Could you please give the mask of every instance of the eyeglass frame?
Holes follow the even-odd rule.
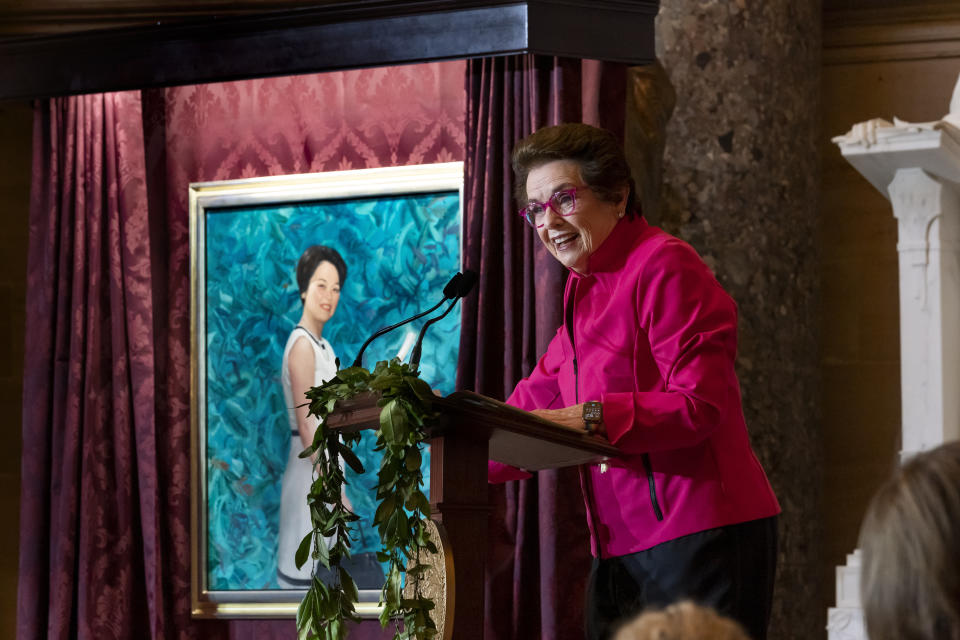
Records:
[[[581,185],[566,189],[562,189],[555,192],[551,195],[547,202],[543,202],[532,200],[518,211],[519,215],[532,227],[536,229],[542,228],[544,224],[535,224],[527,215],[527,209],[532,205],[538,205],[542,207],[545,215],[547,208],[551,209],[558,215],[562,217],[567,217],[576,213],[577,205],[577,200],[576,193],[578,189],[590,189],[589,185]],[[563,213],[553,206],[554,199],[561,194],[569,194],[573,201],[572,210],[568,213]]]

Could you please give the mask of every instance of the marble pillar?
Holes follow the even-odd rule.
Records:
[[[960,437],[960,393],[960,337],[955,329],[960,325],[960,204],[956,183],[939,179],[920,168],[898,169],[888,189],[899,228],[898,254],[900,275],[901,359],[901,385],[903,398],[912,400],[902,402],[902,427],[901,456],[906,457]]]
[[[901,456],[906,457],[960,437],[960,338],[955,330],[960,324],[960,103],[959,99],[942,121],[927,123],[888,122],[877,119],[856,125],[848,134],[835,138],[844,157],[890,200],[898,225],[902,418],[901,431]]]
[[[662,188],[652,222],[692,243],[739,306],[740,326],[739,373],[746,416],[752,442],[781,502],[779,563],[770,636],[779,640],[823,638],[826,615],[819,570],[820,508],[823,466],[820,431],[817,292],[817,214],[819,191],[817,141],[819,106],[820,1],[762,2],[751,0],[673,0],[662,3],[657,22],[657,54],[676,92],[676,107],[667,127]]]

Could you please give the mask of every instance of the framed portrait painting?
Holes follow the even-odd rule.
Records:
[[[377,329],[414,315],[443,299],[443,287],[460,268],[462,163],[436,164],[199,183],[190,185],[192,377],[192,572],[193,614],[199,617],[293,617],[304,594],[283,543],[292,535],[298,541],[307,533],[282,503],[301,489],[289,479],[293,463],[311,465],[296,455],[303,448],[285,374],[287,351],[305,311],[305,269],[314,270],[307,257],[321,249],[341,255],[344,269],[333,271],[340,296],[333,313],[322,325],[322,336],[309,335],[331,362],[350,366],[363,342]],[[354,577],[360,576],[360,615],[376,616],[384,570],[375,557],[380,543],[373,523],[376,474],[380,464],[372,433],[365,433],[357,451],[366,472],[347,470],[347,499],[360,520],[352,544]],[[426,333],[420,369],[422,377],[443,395],[453,391],[460,331],[459,313],[451,313]],[[415,323],[375,340],[365,351],[363,364],[370,369],[378,361],[406,357],[421,326]],[[429,452],[424,452],[423,471],[429,492]],[[309,486],[302,486],[304,511]]]

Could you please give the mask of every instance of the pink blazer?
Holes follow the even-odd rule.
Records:
[[[607,557],[633,553],[690,533],[775,515],[781,508],[749,443],[734,366],[737,342],[737,307],[690,245],[637,219],[624,219],[590,258],[587,275],[570,272],[564,296],[565,320],[530,376],[519,383],[506,402],[524,409],[559,408],[587,401],[601,401],[608,438],[622,451],[622,458],[608,466],[581,467],[581,482],[594,556]],[[530,474],[496,463],[490,463],[490,479],[494,482],[526,477]]]

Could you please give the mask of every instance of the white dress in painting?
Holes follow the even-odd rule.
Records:
[[[297,340],[307,340],[313,347],[315,366],[313,385],[317,386],[336,375],[336,357],[330,344],[323,338],[317,338],[300,325],[291,332],[284,349],[281,376],[291,435],[287,465],[283,476],[279,524],[277,567],[278,582],[281,588],[295,589],[306,588],[310,585],[312,562],[308,561],[299,571],[295,562],[296,550],[302,539],[312,528],[307,502],[307,498],[313,478],[312,462],[307,458],[298,458],[304,447],[300,438],[295,407],[306,402],[306,398],[293,398],[288,362],[290,351]]]

